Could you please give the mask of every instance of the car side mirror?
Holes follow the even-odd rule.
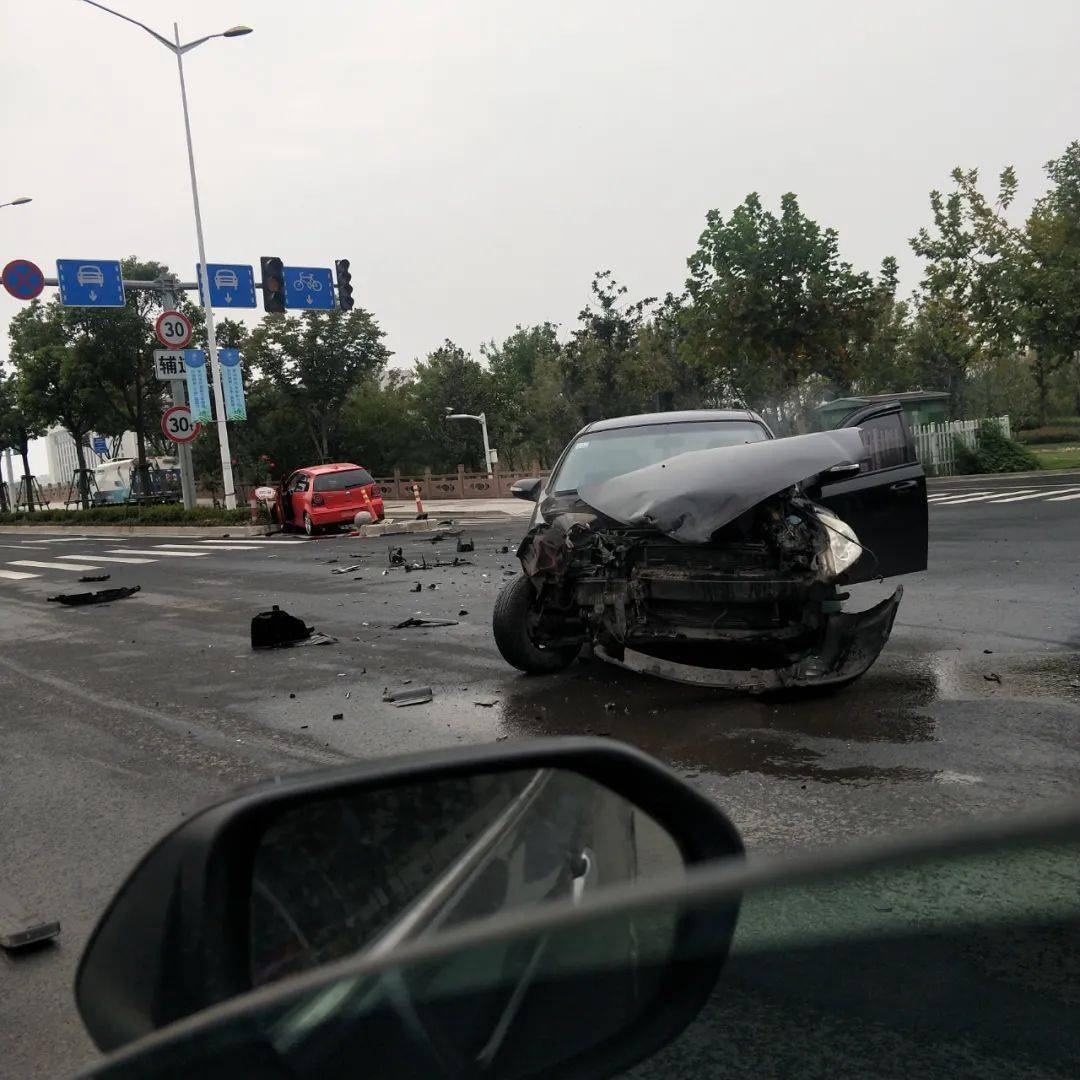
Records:
[[[537,478],[530,478],[516,480],[510,487],[511,496],[535,503],[538,499],[542,485],[542,481]]]
[[[113,1050],[183,1018],[290,976],[309,975],[353,957],[379,958],[482,919],[540,905],[576,905],[600,890],[684,872],[691,864],[742,854],[738,833],[715,804],[648,756],[608,739],[565,738],[468,748],[380,760],[266,783],[194,816],[157,844],[123,885],[92,935],[76,976],[76,1000],[84,1023],[100,1049]]]

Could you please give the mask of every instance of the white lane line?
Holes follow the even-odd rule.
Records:
[[[1036,498],[1044,498],[1052,491],[1059,491],[1078,490],[1074,488],[1072,489],[1042,489],[1032,493],[1024,494],[1020,494],[1010,498],[998,498],[994,500],[994,504],[1003,503],[1009,503],[1028,500]]]
[[[1080,491],[1079,493],[1058,496],[1053,498],[1047,499],[1047,501],[1070,501],[1080,499]]]
[[[943,499],[950,499],[960,497],[984,495],[993,493],[987,490],[979,490],[961,491],[955,490],[948,492],[928,494],[927,498],[929,502]]]
[[[97,555],[88,555],[74,556],[62,555],[58,558],[65,559],[91,559],[95,562],[102,562],[126,564],[147,564],[152,563],[157,560],[150,558],[128,557]]]
[[[53,562],[25,560],[10,561],[9,565],[49,569],[58,569],[75,572],[86,572],[100,569],[96,566],[88,564]]]
[[[111,549],[109,553],[123,555],[129,554],[163,557],[201,557],[212,553],[208,551],[170,551],[147,549],[138,549],[128,548],[126,549]]]
[[[200,543],[213,545],[222,544],[270,545],[271,546],[294,545],[303,545],[308,543],[308,541],[296,540],[265,540],[249,538],[237,539],[239,540],[219,539],[208,539],[200,541]]]
[[[44,543],[50,544],[57,543],[78,542],[86,538],[79,536],[73,537],[55,537],[37,538],[27,542]]]
[[[180,544],[161,544],[154,546],[158,549],[174,549],[180,551],[193,551],[200,552],[204,554],[214,551],[245,550],[260,550],[250,545],[207,546]]]
[[[40,575],[32,573],[12,571],[0,570],[0,579],[17,580],[40,577]]]
[[[1000,498],[1006,496],[1020,495],[1027,492],[1031,492],[1034,489],[1012,489],[1014,490],[1001,491],[980,495],[971,495],[956,497],[936,503],[935,505],[954,505],[969,502],[981,502],[987,500]]]

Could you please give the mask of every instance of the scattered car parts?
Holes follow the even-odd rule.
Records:
[[[46,598],[50,602],[56,602],[68,606],[83,606],[106,603],[125,598],[133,595],[142,589],[140,585],[129,587],[123,587],[89,592],[69,594],[60,594]]]

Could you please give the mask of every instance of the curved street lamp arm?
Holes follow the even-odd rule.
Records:
[[[82,0],[95,7],[114,15],[139,27],[144,30],[173,52],[177,52],[177,46],[172,42],[137,20],[105,6],[95,0]],[[193,47],[197,42],[185,48]]]

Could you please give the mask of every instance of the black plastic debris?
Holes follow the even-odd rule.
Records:
[[[411,617],[393,626],[393,629],[400,629],[416,627],[438,627],[458,625],[456,620],[433,619],[420,617]]]
[[[510,550],[509,545],[502,545],[499,549],[499,554],[508,554]]]
[[[438,583],[433,582],[428,584],[428,589],[433,591],[439,588]]]
[[[331,573],[335,575],[341,575],[358,571],[362,568],[359,563],[345,567],[337,568],[332,570]]]
[[[433,692],[430,686],[410,687],[392,691],[388,689],[384,691],[382,701],[401,707],[429,702],[433,699]]]
[[[422,585],[420,582],[416,582],[409,590],[411,592],[418,593],[422,591]]]
[[[404,565],[406,561],[403,552],[403,547],[388,548],[388,558],[390,566],[397,566]]]
[[[56,602],[69,606],[83,606],[110,602],[128,597],[141,590],[141,586],[133,586],[89,592],[69,594],[62,594],[46,598],[50,602]]]
[[[104,574],[100,575],[86,575],[82,576],[77,580],[81,583],[90,583],[101,582],[109,580],[111,576],[110,574]]]
[[[490,698],[488,699],[481,699],[473,701],[473,705],[487,708],[493,707],[498,704],[499,698]]]
[[[35,913],[27,909],[22,901],[0,889],[0,948],[9,951],[14,951],[39,944],[54,938],[61,932],[60,921],[43,919]]]
[[[344,719],[344,714],[339,712],[332,715],[332,720],[339,721]]]
[[[425,538],[425,541],[435,544],[451,537],[456,537],[461,535],[464,530],[458,529],[456,530],[451,530],[439,531],[429,538]]]
[[[458,615],[460,617],[469,615],[468,609],[463,608],[459,610]]]
[[[474,552],[475,549],[473,540],[469,539],[464,539],[459,537],[456,546],[456,552],[461,553]]]
[[[987,681],[991,681],[1001,685],[1002,679],[1000,675],[996,673],[992,672],[984,675],[984,679]]]
[[[324,645],[334,643],[337,639],[329,635],[314,632],[314,628],[306,626],[303,620],[284,611],[275,604],[270,611],[258,613],[251,621],[251,644],[254,649],[280,647]]]

